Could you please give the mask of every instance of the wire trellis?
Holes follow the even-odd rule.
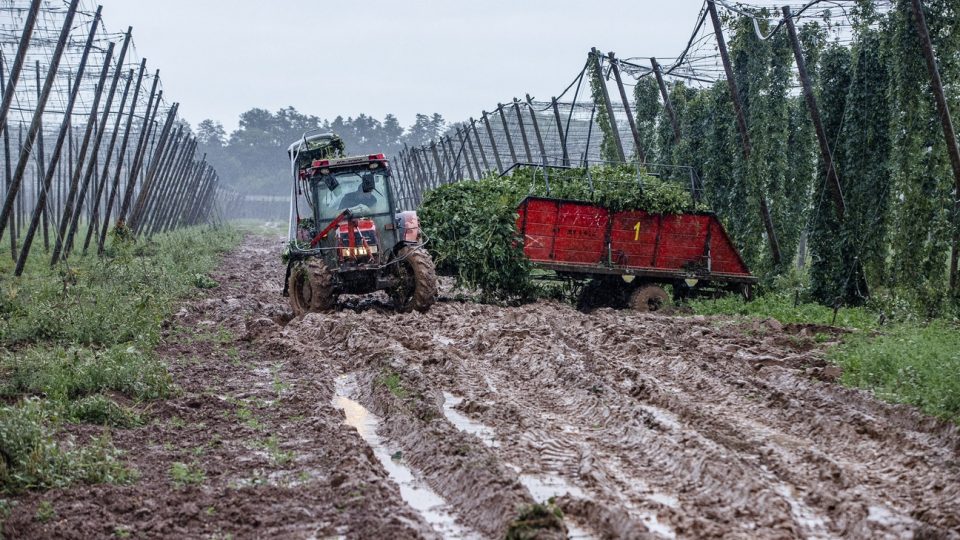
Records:
[[[17,261],[16,274],[22,273],[36,238],[55,264],[77,250],[87,251],[94,245],[102,253],[109,228],[122,226],[146,235],[218,219],[223,203],[236,197],[220,187],[216,172],[196,151],[196,142],[177,117],[178,104],[167,99],[158,70],[149,67],[138,51],[131,29],[111,32],[103,22],[101,8],[86,0],[0,0],[0,67],[5,108],[0,119],[2,143],[0,174],[4,175],[4,205],[0,223],[0,238],[6,233],[10,255]]]

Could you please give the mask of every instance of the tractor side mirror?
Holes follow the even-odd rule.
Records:
[[[375,190],[375,184],[374,175],[368,172],[362,174],[362,179],[361,188],[364,193],[369,193]]]
[[[324,182],[329,191],[334,191],[339,186],[339,182],[335,175],[329,174],[324,176]]]

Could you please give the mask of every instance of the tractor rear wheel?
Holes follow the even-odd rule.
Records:
[[[670,305],[670,297],[664,289],[657,285],[647,284],[639,287],[631,294],[629,302],[629,307],[639,312],[655,312],[665,307]]]
[[[401,312],[419,311],[425,313],[436,300],[437,294],[437,280],[434,264],[428,252],[422,248],[404,247],[399,250],[397,256],[399,260],[395,266],[395,274],[398,279],[398,284],[390,290],[390,295],[397,310]]]
[[[308,312],[319,312],[331,310],[336,305],[336,296],[334,292],[334,278],[333,273],[321,259],[312,258],[295,265],[291,272],[288,284],[290,301],[295,316],[300,316]]]

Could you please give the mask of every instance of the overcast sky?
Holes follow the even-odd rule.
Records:
[[[314,0],[101,0],[105,25],[115,33],[132,24],[138,53],[146,57],[152,69],[160,68],[166,97],[181,102],[181,115],[194,125],[206,117],[221,121],[229,132],[236,127],[238,114],[255,106],[272,110],[291,105],[302,112],[323,117],[394,114],[407,127],[418,113],[440,112],[448,121],[462,120],[527,92],[541,100],[560,93],[580,70],[592,45],[621,57],[642,56],[674,57],[684,48],[703,0],[633,0],[588,2],[568,0],[507,1],[349,0],[334,2]]]

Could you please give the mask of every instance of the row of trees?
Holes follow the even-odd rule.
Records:
[[[446,129],[446,123],[440,114],[418,114],[413,125],[405,130],[394,115],[388,114],[382,121],[363,114],[353,118],[337,117],[332,121],[301,113],[291,106],[272,113],[266,109],[254,108],[240,114],[239,128],[228,135],[220,122],[208,119],[201,122],[195,129],[201,152],[206,153],[208,161],[216,168],[224,182],[239,192],[266,195],[288,195],[290,187],[289,162],[285,152],[289,145],[308,131],[316,130],[336,132],[343,139],[349,153],[383,152],[394,156],[404,145],[420,145],[438,137]]]
[[[800,40],[812,76],[847,208],[843,222],[835,214],[808,110],[798,89],[790,40],[783,28],[769,40],[759,40],[748,17],[736,16],[725,21],[732,35],[729,46],[752,143],[751,157],[745,160],[726,81],[696,89],[679,81],[670,84],[669,96],[679,118],[682,136],[677,141],[653,77],[640,78],[635,90],[637,124],[648,160],[696,166],[712,205],[725,222],[749,264],[761,275],[775,276],[808,257],[812,297],[825,304],[862,303],[868,296],[907,296],[934,315],[946,305],[951,241],[960,221],[955,212],[956,194],[946,146],[909,0],[896,0],[889,13],[877,13],[871,1],[861,1],[851,13],[852,40],[839,41],[824,22],[809,22],[800,27]],[[956,0],[925,0],[926,15],[952,111],[960,111],[960,14]],[[773,264],[760,215],[758,193],[764,193],[770,207],[784,261],[779,268]],[[757,17],[764,21],[772,15],[762,11]]]

